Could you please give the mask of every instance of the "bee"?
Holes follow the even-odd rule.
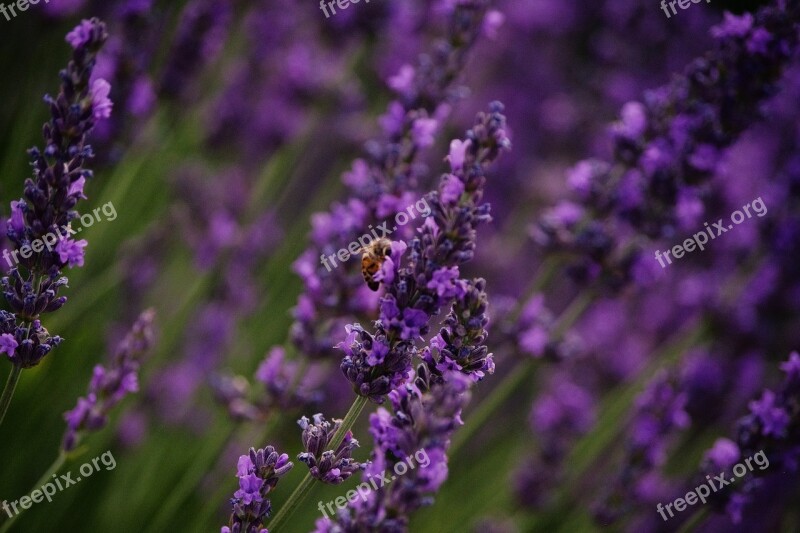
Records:
[[[40,344],[45,344],[50,337],[48,330],[44,327],[42,325],[36,333],[37,338]]]
[[[361,267],[362,275],[369,288],[373,291],[377,291],[379,287],[379,282],[372,277],[380,270],[385,260],[391,254],[391,241],[383,237],[371,242],[366,246],[358,250],[362,252]]]

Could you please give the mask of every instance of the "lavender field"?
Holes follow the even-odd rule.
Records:
[[[711,532],[800,533],[800,1],[558,0],[7,0],[0,5],[0,302],[0,532],[438,533]]]

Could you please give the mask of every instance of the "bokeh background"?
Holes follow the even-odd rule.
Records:
[[[49,331],[67,340],[36,368],[25,372],[0,431],[0,499],[15,500],[26,493],[59,452],[65,413],[85,391],[93,366],[103,360],[143,308],[157,310],[158,341],[142,365],[141,390],[117,408],[107,428],[86,438],[80,454],[65,470],[111,449],[117,469],[97,474],[23,513],[11,531],[217,531],[228,519],[237,457],[252,446],[274,445],[294,457],[300,450],[299,416],[323,411],[328,418],[343,417],[354,396],[338,368],[344,323],[375,319],[374,302],[341,306],[342,298],[365,298],[363,285],[341,295],[315,324],[296,309],[318,257],[298,262],[324,224],[316,212],[346,218],[352,193],[343,181],[354,160],[379,152],[382,114],[399,93],[395,77],[405,65],[422,64],[446,34],[453,1],[397,0],[361,2],[327,20],[311,0],[51,1],[0,23],[0,195],[3,207],[19,197],[29,168],[25,149],[41,144],[41,126],[48,118],[42,95],[55,93],[70,51],[63,36],[83,18],[100,15],[108,24],[110,40],[96,67],[112,84],[113,115],[90,138],[97,156],[82,213],[112,201],[119,218],[87,228],[86,267],[69,271],[68,304],[44,320]],[[584,266],[537,243],[537,222],[571,194],[568,179],[579,160],[609,156],[610,128],[623,105],[668,82],[696,57],[715,47],[710,29],[723,20],[723,9],[742,14],[768,2],[702,2],[667,20],[654,0],[498,0],[443,101],[434,143],[421,151],[403,207],[432,188],[443,171],[449,142],[461,135],[491,100],[503,101],[513,148],[491,169],[486,192],[494,220],[480,229],[475,259],[461,273],[487,278],[491,321],[489,341],[498,369],[475,387],[450,457],[450,476],[431,506],[412,516],[410,531],[677,531],[693,512],[663,524],[654,509],[695,486],[707,450],[721,437],[736,439],[736,422],[763,390],[782,383],[778,364],[798,347],[800,288],[790,260],[798,248],[798,105],[800,70],[790,62],[763,114],[721,157],[701,194],[682,203],[673,238],[648,240],[637,283],[589,283]],[[798,472],[782,465],[772,470],[737,524],[712,505],[696,531],[800,531]],[[265,420],[238,421],[218,397],[234,374],[248,379],[250,400],[265,396],[255,373],[265,356],[282,345],[291,361],[312,361],[295,370],[306,382],[301,399],[270,404]],[[759,196],[770,211],[664,270],[654,266],[653,249],[665,249]],[[284,531],[310,531],[319,516],[315,502],[332,500],[357,484],[355,477],[339,487],[316,487]],[[298,461],[271,499],[278,510],[306,471]],[[372,445],[365,413],[353,429],[363,446],[355,455],[366,460]],[[643,418],[659,427],[643,438]],[[535,272],[548,269],[547,281],[533,284]],[[349,262],[346,272],[358,278],[356,261]],[[640,449],[654,451],[645,461],[636,455]]]

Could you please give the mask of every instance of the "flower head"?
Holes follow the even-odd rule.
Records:
[[[468,291],[469,283],[459,278],[459,265],[472,259],[477,238],[477,226],[490,220],[489,205],[481,202],[485,182],[484,169],[511,145],[505,134],[505,120],[502,104],[493,102],[488,113],[479,113],[474,128],[467,132],[467,139],[456,148],[456,153],[463,147],[464,153],[456,155],[460,168],[443,176],[438,189],[427,195],[426,200],[431,207],[432,215],[426,219],[416,236],[408,243],[393,243],[391,256],[384,262],[379,281],[387,289],[380,304],[380,315],[374,337],[357,324],[348,326],[348,340],[338,345],[346,354],[340,368],[355,387],[356,392],[377,402],[382,401],[381,396],[405,382],[409,375],[411,358],[418,350],[416,343],[428,333],[430,320],[446,306],[454,305],[458,312],[483,314],[485,307],[481,290]],[[453,339],[452,349],[458,352],[456,360],[431,361],[432,367],[458,368],[478,378],[493,371],[492,359],[483,346],[478,346],[468,353],[460,352],[460,340]],[[480,338],[485,316],[469,318],[470,342]],[[407,249],[409,257],[403,265],[403,255]]]
[[[75,49],[82,47],[90,42],[96,29],[96,26],[93,21],[84,19],[71,31],[66,35],[66,41]]]
[[[271,510],[271,504],[268,495],[276,486],[280,478],[286,474],[294,466],[288,459],[288,454],[279,454],[272,445],[262,449],[250,448],[249,454],[240,456],[237,465],[237,476],[239,480],[239,489],[235,492],[231,502],[233,509],[228,525],[221,528],[221,532],[243,533],[266,532],[262,523],[269,517]]]
[[[147,310],[140,315],[127,334],[118,345],[107,366],[98,365],[94,368],[87,395],[78,399],[77,406],[63,415],[68,425],[63,440],[63,450],[70,451],[77,446],[80,433],[84,431],[96,431],[106,424],[108,414],[127,394],[138,391],[138,382],[137,375],[142,355],[151,348],[155,340],[154,322],[156,313],[152,310]]]
[[[85,181],[93,175],[85,164],[94,154],[86,141],[98,118],[106,116],[110,110],[109,87],[105,81],[90,82],[98,53],[107,38],[105,25],[97,19],[83,20],[67,37],[73,48],[72,59],[61,73],[61,87],[57,97],[44,97],[51,110],[50,120],[44,126],[44,149],[33,148],[29,151],[34,175],[24,183],[24,199],[11,202],[11,215],[6,224],[8,238],[19,261],[0,280],[0,287],[11,311],[2,315],[2,334],[12,335],[18,344],[13,357],[14,363],[25,368],[34,366],[62,340],[41,326],[40,314],[58,310],[66,303],[66,297],[57,294],[67,283],[67,279],[61,276],[61,268],[83,266],[86,241],[63,238],[54,246],[36,247],[37,242],[47,243],[51,235],[60,235],[79,214],[74,208],[79,201],[86,198],[83,191]]]
[[[59,241],[55,248],[55,249],[59,256],[61,262],[71,267],[76,266],[83,266],[84,262],[84,249],[89,243],[85,240],[76,241],[69,238],[64,238]]]
[[[354,473],[365,468],[366,464],[360,463],[351,457],[351,451],[359,446],[358,441],[353,438],[351,430],[347,432],[343,440],[336,450],[327,450],[328,446],[341,426],[342,420],[334,420],[333,428],[325,419],[322,414],[315,414],[312,421],[303,416],[298,422],[302,430],[302,437],[303,447],[306,451],[298,455],[298,459],[309,467],[311,475],[324,483],[337,485],[341,483]]]

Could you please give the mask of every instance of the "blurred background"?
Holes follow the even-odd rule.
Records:
[[[272,444],[292,457],[301,451],[299,416],[343,417],[355,395],[338,369],[345,324],[375,320],[377,297],[365,290],[356,260],[313,288],[320,248],[364,233],[363,219],[343,224],[359,194],[354,160],[386,158],[391,103],[407,98],[403,67],[434,71],[453,24],[453,1],[383,0],[354,4],[327,20],[315,2],[262,0],[120,1],[52,0],[0,23],[0,181],[2,206],[20,197],[29,168],[26,149],[41,144],[41,126],[49,117],[41,96],[55,93],[71,50],[63,36],[84,18],[98,16],[108,24],[109,39],[95,70],[112,84],[113,115],[89,136],[96,156],[81,213],[113,201],[119,218],[97,223],[80,235],[89,241],[84,268],[70,270],[66,307],[42,320],[48,330],[66,340],[38,366],[24,373],[0,432],[0,499],[14,500],[27,493],[58,454],[66,412],[85,393],[94,365],[103,363],[143,308],[157,310],[157,341],[141,366],[140,391],[117,408],[105,429],[85,437],[78,458],[68,460],[63,473],[110,449],[118,464],[25,511],[10,531],[218,531],[229,519],[238,455]],[[761,107],[764,118],[731,140],[697,197],[679,203],[677,223],[646,243],[635,281],[592,283],[589,267],[542,244],[540,224],[576,195],[569,182],[579,160],[609,157],[613,147],[609,128],[626,104],[663,85],[715,45],[710,29],[722,21],[724,8],[740,15],[768,2],[702,2],[668,19],[653,0],[601,0],[593,2],[497,0],[486,11],[473,43],[455,63],[453,79],[429,78],[440,85],[422,105],[438,122],[434,140],[416,153],[409,183],[392,197],[401,209],[433,188],[447,167],[448,147],[494,99],[503,102],[513,149],[490,170],[485,198],[492,206],[493,223],[480,227],[475,260],[462,268],[462,275],[486,277],[491,319],[488,344],[498,370],[476,385],[450,454],[450,474],[432,506],[413,515],[410,531],[657,531],[800,531],[797,469],[777,466],[741,508],[738,525],[728,501],[707,506],[708,514],[691,525],[692,510],[664,524],[654,509],[691,489],[718,437],[737,438],[737,421],[764,389],[781,386],[779,364],[798,348],[800,284],[792,259],[798,250],[798,105],[800,70],[791,63]],[[651,257],[760,196],[769,215],[747,221],[709,246],[662,270]],[[319,515],[316,502],[333,500],[358,484],[356,477],[337,487],[316,487],[283,531],[311,531]],[[279,510],[307,468],[298,462],[272,495],[272,507]],[[353,429],[362,446],[355,456],[367,460],[372,444],[365,413]],[[372,220],[382,221],[396,212],[389,202]],[[261,364],[284,356],[280,372]]]

